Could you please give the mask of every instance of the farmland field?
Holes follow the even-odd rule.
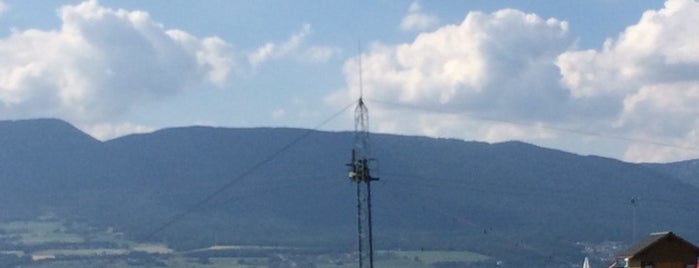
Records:
[[[122,234],[111,229],[101,230],[77,224],[68,224],[57,219],[47,220],[17,221],[0,223],[0,241],[4,247],[0,253],[0,266],[19,265],[23,267],[89,267],[141,267],[148,266],[208,268],[227,267],[289,267],[293,266],[330,268],[357,267],[357,257],[355,252],[338,252],[332,249],[253,245],[216,245],[205,248],[177,252],[164,245],[138,243],[124,239]],[[398,267],[417,268],[428,267],[462,266],[490,260],[487,256],[465,251],[437,251],[421,250],[417,251],[382,250],[375,252],[375,264],[380,267]]]

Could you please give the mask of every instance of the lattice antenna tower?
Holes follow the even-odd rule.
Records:
[[[369,164],[370,160],[369,155],[370,151],[369,144],[369,119],[368,110],[363,99],[362,60],[361,52],[360,50],[359,61],[359,84],[360,94],[354,114],[355,123],[354,136],[355,142],[351,157],[351,163],[347,164],[350,168],[349,179],[356,184],[357,204],[357,215],[358,255],[360,268],[366,267],[373,268],[373,243],[372,224],[371,201],[371,182],[379,179],[371,176]]]

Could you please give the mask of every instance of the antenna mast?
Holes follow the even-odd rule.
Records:
[[[368,110],[363,100],[363,94],[361,52],[360,50],[359,61],[359,83],[360,95],[354,115],[355,122],[354,137],[355,141],[351,156],[351,163],[347,164],[350,168],[349,179],[356,184],[357,201],[358,245],[359,267],[363,268],[367,263],[369,268],[373,268],[373,248],[372,225],[371,202],[371,182],[379,179],[371,176],[369,165],[369,123]]]
[[[639,203],[639,198],[635,197],[632,197],[630,201],[632,208],[632,238],[631,243],[633,243],[636,241],[637,225],[637,210]]]

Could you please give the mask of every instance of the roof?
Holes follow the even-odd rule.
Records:
[[[671,232],[660,232],[656,233],[652,233],[648,236],[639,241],[617,255],[618,258],[632,258],[637,255],[641,253],[655,244],[660,241],[667,239],[675,239],[691,247],[694,251],[699,252],[699,248],[691,243],[685,240]]]

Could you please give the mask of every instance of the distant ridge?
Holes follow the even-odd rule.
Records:
[[[99,141],[87,134],[76,128],[67,122],[57,119],[29,119],[25,120],[0,120],[0,139],[5,140],[12,139],[23,140],[46,141],[51,141],[52,139],[69,138],[71,142],[94,143],[98,143]],[[66,142],[65,140],[61,140],[61,142]]]
[[[179,248],[209,247],[213,242],[233,244],[301,245],[350,250],[354,249],[355,203],[345,166],[352,143],[352,133],[316,131],[249,176],[238,180],[240,174],[308,130],[287,128],[238,128],[188,127],[163,129],[150,133],[129,135],[104,142],[100,142],[63,121],[53,119],[0,121],[0,220],[31,218],[48,211],[70,221],[87,222],[93,226],[113,227],[134,239],[149,232],[221,186],[234,180],[234,186],[153,238]],[[514,264],[526,260],[546,260],[552,254],[558,259],[581,260],[584,256],[576,242],[631,241],[631,198],[638,198],[638,233],[648,233],[659,230],[673,230],[688,238],[699,237],[694,221],[699,215],[695,208],[697,188],[671,171],[684,164],[640,165],[594,156],[584,156],[543,148],[520,142],[489,143],[410,136],[376,134],[372,136],[373,155],[380,160],[375,170],[381,181],[373,185],[376,248],[427,249],[467,249]],[[561,267],[561,262],[528,263],[537,267]]]

